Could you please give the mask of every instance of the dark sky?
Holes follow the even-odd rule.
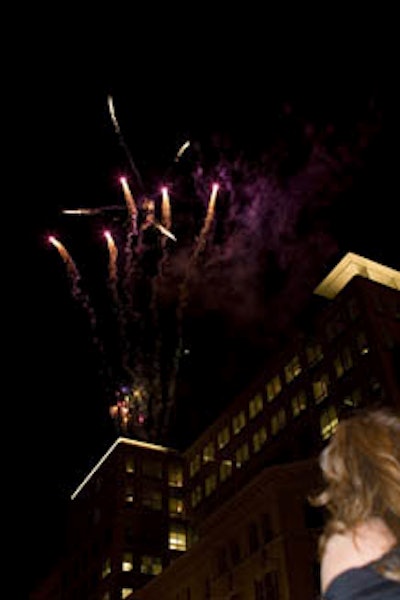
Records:
[[[167,417],[156,416],[152,435],[182,448],[259,369],[282,329],[298,314],[318,281],[345,251],[354,251],[398,269],[397,172],[398,157],[395,129],[394,57],[389,38],[382,40],[387,22],[371,19],[354,33],[350,23],[327,35],[324,24],[295,31],[294,25],[276,30],[273,19],[258,31],[211,25],[195,33],[185,27],[163,30],[161,18],[145,37],[137,21],[131,32],[93,35],[93,40],[71,30],[59,36],[48,31],[29,61],[25,95],[27,130],[20,147],[29,155],[32,173],[23,191],[28,230],[23,303],[29,326],[22,346],[29,372],[28,399],[29,452],[32,490],[31,579],[36,582],[57,557],[62,545],[64,512],[70,494],[116,435],[108,411],[114,389],[123,376],[122,361],[127,360],[132,371],[165,399],[172,381],[176,393]],[[125,205],[118,177],[126,174],[132,192],[141,207],[145,196],[155,199],[159,211],[159,186],[166,181],[171,185],[172,229],[177,238],[160,251],[160,234],[154,227],[143,233],[128,283],[124,278],[127,256],[125,211],[105,212],[101,216],[73,217],[61,214],[64,208]],[[108,279],[108,253],[101,231],[106,225],[117,239],[119,255],[117,282],[120,299],[116,303]],[[215,212],[204,251],[191,263],[207,209],[211,183],[216,180],[220,183]],[[79,295],[75,297],[64,261],[46,238],[54,234],[67,248],[79,273]],[[112,96],[120,130],[119,136],[112,122],[106,98]],[[177,150],[187,139],[192,143],[179,162],[174,161]],[[172,369],[179,342],[186,351]],[[182,282],[187,295],[179,296]],[[128,343],[121,333],[131,333]]]

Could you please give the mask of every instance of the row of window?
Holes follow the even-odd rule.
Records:
[[[145,457],[140,460],[141,473],[143,477],[154,479],[162,479],[163,475],[163,463],[160,459]],[[171,487],[183,487],[183,468],[181,464],[175,463],[168,463],[168,485]],[[125,472],[132,474],[136,473],[137,467],[135,457],[134,455],[127,455],[125,461]]]
[[[156,575],[160,574],[162,571],[162,564],[161,557],[145,555],[139,556],[139,572],[143,574]],[[124,572],[130,572],[134,570],[134,557],[133,552],[127,551],[123,553],[121,564],[121,570]],[[111,562],[110,558],[107,558],[104,562],[102,568],[102,578],[104,579],[112,572]]]
[[[215,460],[216,449],[221,450],[229,444],[231,437],[231,430],[233,436],[237,435],[247,426],[246,409],[242,409],[232,417],[231,426],[225,425],[217,432],[216,442],[210,441],[206,444],[201,452],[196,454],[189,462],[189,476],[192,477],[200,470],[201,464]],[[350,347],[346,346],[338,351],[333,360],[334,372],[338,380],[355,365]],[[331,378],[327,372],[322,372],[317,375],[312,382],[312,395],[316,404],[322,402],[330,394]],[[266,396],[267,402],[272,402],[281,393],[283,386],[280,375],[275,375],[266,383]],[[248,406],[248,419],[251,420],[264,410],[264,399],[261,392],[250,399]],[[292,413],[295,417],[307,408],[307,393],[303,390],[291,398]],[[294,356],[285,367],[286,381],[291,381],[300,374],[302,370],[298,356]],[[278,410],[271,418],[271,428],[272,434],[277,433],[284,426],[285,416]],[[368,343],[364,332],[359,332],[356,337],[358,352],[363,355],[368,353]],[[309,355],[309,361],[323,358],[321,346],[309,346],[306,351]]]
[[[154,510],[162,510],[163,500],[163,494],[161,490],[155,487],[143,487],[142,492],[139,498],[135,499],[134,487],[133,484],[128,483],[125,488],[125,503],[128,505],[133,505],[137,499],[142,506]],[[181,516],[184,512],[184,506],[183,499],[181,498],[170,496],[168,499],[168,513],[172,516]]]
[[[154,575],[159,575],[162,571],[162,564],[161,557],[158,556],[142,555],[139,559],[138,569],[141,574]],[[168,546],[170,550],[185,551],[187,548],[187,537],[185,528],[178,525],[170,528]],[[121,571],[126,572],[134,571],[135,565],[134,554],[130,551],[124,551],[121,561]],[[104,562],[102,568],[102,579],[105,579],[112,571],[111,559],[107,558]]]
[[[250,448],[248,442],[245,442],[235,449],[234,459],[225,459],[220,462],[218,468],[218,474],[214,472],[208,475],[204,479],[204,484],[198,483],[191,492],[190,500],[192,508],[195,508],[203,499],[208,497],[217,489],[218,483],[223,483],[232,476],[234,467],[238,469],[242,468],[250,459]],[[335,430],[338,423],[338,414],[334,405],[329,405],[320,413],[320,435],[323,440],[327,440]],[[267,441],[267,429],[263,426],[253,434],[252,441],[252,453],[255,454],[259,452]],[[276,412],[271,421],[271,429],[274,435],[286,427],[286,411],[282,408]],[[347,403],[355,402],[353,396],[350,395],[345,398]]]
[[[213,595],[212,582],[218,586],[217,582],[218,578],[228,573],[242,561],[252,554],[256,552],[273,539],[274,536],[270,516],[268,513],[263,513],[246,525],[240,527],[245,534],[242,539],[238,535],[238,531],[235,531],[235,537],[233,537],[217,547],[215,552],[213,564],[213,571],[215,569],[213,576],[208,576],[204,581],[204,600],[211,600],[218,595]],[[278,574],[276,571],[269,568],[268,573],[261,579],[254,580],[254,589],[267,592],[270,594],[264,598],[279,600]],[[186,586],[176,592],[176,600],[189,600],[192,596],[192,589]],[[230,598],[239,598],[240,594],[237,595],[233,594],[233,580],[229,582]],[[201,584],[197,581],[196,590],[201,589]],[[263,598],[263,596],[253,596],[256,597]]]
[[[280,596],[278,572],[274,570],[268,570],[262,577],[254,580],[254,600],[279,600]],[[183,589],[177,592],[175,596],[176,600],[191,600],[192,596],[191,589],[190,587],[184,587]],[[211,600],[213,599],[210,579],[208,577],[204,583],[204,600]],[[239,593],[235,593],[232,591],[233,587],[233,582],[230,582],[230,588],[229,597],[233,600],[239,600],[243,596]],[[198,588],[197,583],[195,588]]]

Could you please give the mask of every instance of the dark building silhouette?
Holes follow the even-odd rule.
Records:
[[[64,560],[31,598],[35,600],[113,600],[124,598],[147,600],[262,599],[300,600],[317,596],[319,587],[316,543],[324,515],[309,507],[306,496],[321,483],[316,458],[340,419],[361,407],[387,405],[400,410],[399,352],[400,344],[400,275],[398,271],[349,252],[316,288],[310,303],[312,309],[300,319],[287,345],[276,352],[254,382],[182,453],[156,445],[119,437],[72,495],[67,553]]]

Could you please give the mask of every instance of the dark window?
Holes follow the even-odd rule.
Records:
[[[251,524],[250,522],[248,533],[249,531],[249,549],[250,553],[252,553],[258,550],[259,546],[259,539],[257,525],[256,523],[252,522]]]
[[[263,514],[262,517],[262,525],[261,523],[262,531],[262,538],[264,543],[268,543],[273,537],[273,534],[271,520],[269,514]]]
[[[279,600],[279,588],[277,572],[275,571],[271,571],[266,573],[262,579],[254,581],[254,596],[255,600]]]
[[[217,556],[217,567],[218,575],[221,575],[225,573],[228,569],[227,556],[226,548],[225,547],[221,547],[218,551]]]
[[[237,565],[240,561],[241,557],[240,552],[240,546],[237,540],[231,540],[229,545],[231,561],[233,565]]]

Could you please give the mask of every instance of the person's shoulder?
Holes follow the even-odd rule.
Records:
[[[324,592],[332,581],[339,575],[350,568],[356,567],[361,565],[360,560],[355,551],[352,536],[347,532],[343,533],[334,533],[327,540],[321,560],[321,589]]]
[[[331,581],[340,574],[349,569],[362,567],[371,562],[378,559],[394,545],[396,540],[388,529],[379,522],[371,521],[373,522],[364,523],[353,530],[348,530],[342,533],[334,533],[328,538],[321,561],[321,586],[322,590],[326,590]]]

